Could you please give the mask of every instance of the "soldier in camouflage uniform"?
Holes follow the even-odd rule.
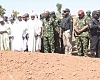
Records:
[[[86,11],[87,16],[86,14],[86,23],[88,23],[88,21],[92,18],[91,15],[91,11],[90,10]]]
[[[75,33],[76,43],[78,51],[78,55],[81,56],[87,56],[88,52],[87,53],[88,47],[88,32],[86,28],[83,32],[83,28],[86,26],[88,26],[86,22],[86,18],[84,14],[84,11],[83,10],[79,10],[78,15],[79,16],[76,20],[76,22],[74,26]]]
[[[54,49],[55,51],[54,46],[54,34],[53,30],[54,24],[54,19],[52,18],[50,18],[50,14],[49,11],[45,11],[45,17],[47,17],[43,19],[43,23],[42,32],[43,41],[44,49],[44,53],[48,53],[49,52],[54,53]]]
[[[88,9],[86,12],[87,16],[86,14],[86,24],[88,24],[89,20],[92,18],[91,13],[90,9],[89,11]],[[86,45],[89,47],[90,46],[90,39],[89,41],[90,35],[88,38],[88,43],[89,45]],[[89,32],[90,34],[90,31]]]
[[[59,39],[60,26],[61,19],[57,17],[56,16],[54,11],[53,11],[49,14],[51,14],[51,18],[55,19],[54,20],[54,37],[55,43],[54,44],[55,48],[55,52],[58,53],[59,53],[61,49],[60,48],[60,37]]]

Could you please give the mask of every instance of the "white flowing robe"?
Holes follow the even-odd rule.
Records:
[[[34,29],[36,25],[36,20],[29,20],[28,23],[29,24],[28,31],[29,36],[28,41],[28,51],[33,52],[35,52],[35,42]]]
[[[14,27],[12,33],[12,34],[14,37],[14,39],[12,43],[13,47],[13,50],[16,51],[24,51],[23,46],[23,40],[22,36],[23,32],[23,28],[22,25],[23,27],[22,22],[18,22],[16,23],[15,23],[13,27]]]
[[[33,32],[39,36],[36,36],[35,38],[35,51],[40,50],[41,50],[41,33],[42,23],[43,22],[38,19],[37,20],[37,23],[35,27],[35,31],[34,29],[35,32]]]
[[[22,21],[23,27],[23,34],[22,35],[24,39],[23,40],[23,49],[26,50],[27,46],[27,41],[26,36],[28,29],[28,22]]]

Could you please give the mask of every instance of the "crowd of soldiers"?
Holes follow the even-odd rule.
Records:
[[[31,14],[17,15],[17,19],[15,19],[13,15],[10,17],[4,15],[1,19],[0,17],[0,50],[4,50],[19,51],[23,52],[27,51],[31,52],[35,52],[54,53],[62,53],[70,55],[72,55],[72,35],[74,35],[76,42],[78,53],[79,56],[88,56],[88,48],[90,43],[90,47],[91,57],[100,57],[100,12],[98,11],[93,11],[91,16],[91,11],[89,10],[85,13],[83,10],[79,10],[78,12],[78,16],[76,19],[75,24],[73,24],[73,19],[71,15],[70,16],[70,11],[67,7],[62,13],[62,18],[57,16],[56,15],[54,11],[48,12],[50,11],[45,11],[45,12],[39,15],[37,15],[33,12],[29,13]],[[96,51],[96,55],[95,53]]]

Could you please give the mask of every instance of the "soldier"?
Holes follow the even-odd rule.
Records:
[[[83,10],[79,10],[78,12],[78,16],[79,16],[76,20],[74,27],[75,33],[76,43],[78,51],[78,55],[81,56],[87,56],[88,52],[87,53],[88,48],[87,44],[88,46],[88,33],[87,29],[83,30],[83,29],[86,25],[87,27],[86,18],[84,14],[84,11]]]
[[[49,11],[45,11],[45,17],[47,17],[43,19],[43,23],[42,32],[43,42],[44,48],[44,52],[47,53],[49,52],[54,53],[54,49],[55,51],[54,46],[54,31],[53,33],[54,20],[53,18],[50,18],[50,14]]]
[[[60,28],[60,38],[62,34],[63,34],[63,41],[65,49],[65,54],[67,54],[71,55],[72,51],[72,38],[73,24],[73,20],[71,16],[69,15],[70,11],[67,7],[63,12],[64,12],[64,17],[61,23]],[[63,33],[62,32],[63,30]]]
[[[55,12],[53,11],[49,14],[51,14],[51,18],[55,19],[54,20],[54,37],[55,43],[54,44],[55,48],[55,52],[58,53],[59,53],[61,49],[60,48],[60,40],[59,36],[60,28],[61,19],[56,17]]]
[[[95,53],[94,53],[96,50],[96,57],[99,57],[100,59],[100,21],[98,20],[99,18],[99,13],[97,11],[93,11],[92,13],[92,17],[93,17],[89,22],[90,36],[90,50],[92,57],[95,57]]]
[[[88,23],[88,21],[92,18],[91,15],[91,11],[90,10],[86,11],[87,16],[86,14],[86,23]]]

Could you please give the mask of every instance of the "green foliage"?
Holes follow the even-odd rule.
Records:
[[[12,13],[15,18],[17,18],[17,15],[20,13],[18,12],[13,10]]]
[[[58,3],[56,5],[58,13],[59,12],[61,12],[62,6],[62,4]]]
[[[0,16],[3,16],[4,15],[6,10],[0,5]]]

